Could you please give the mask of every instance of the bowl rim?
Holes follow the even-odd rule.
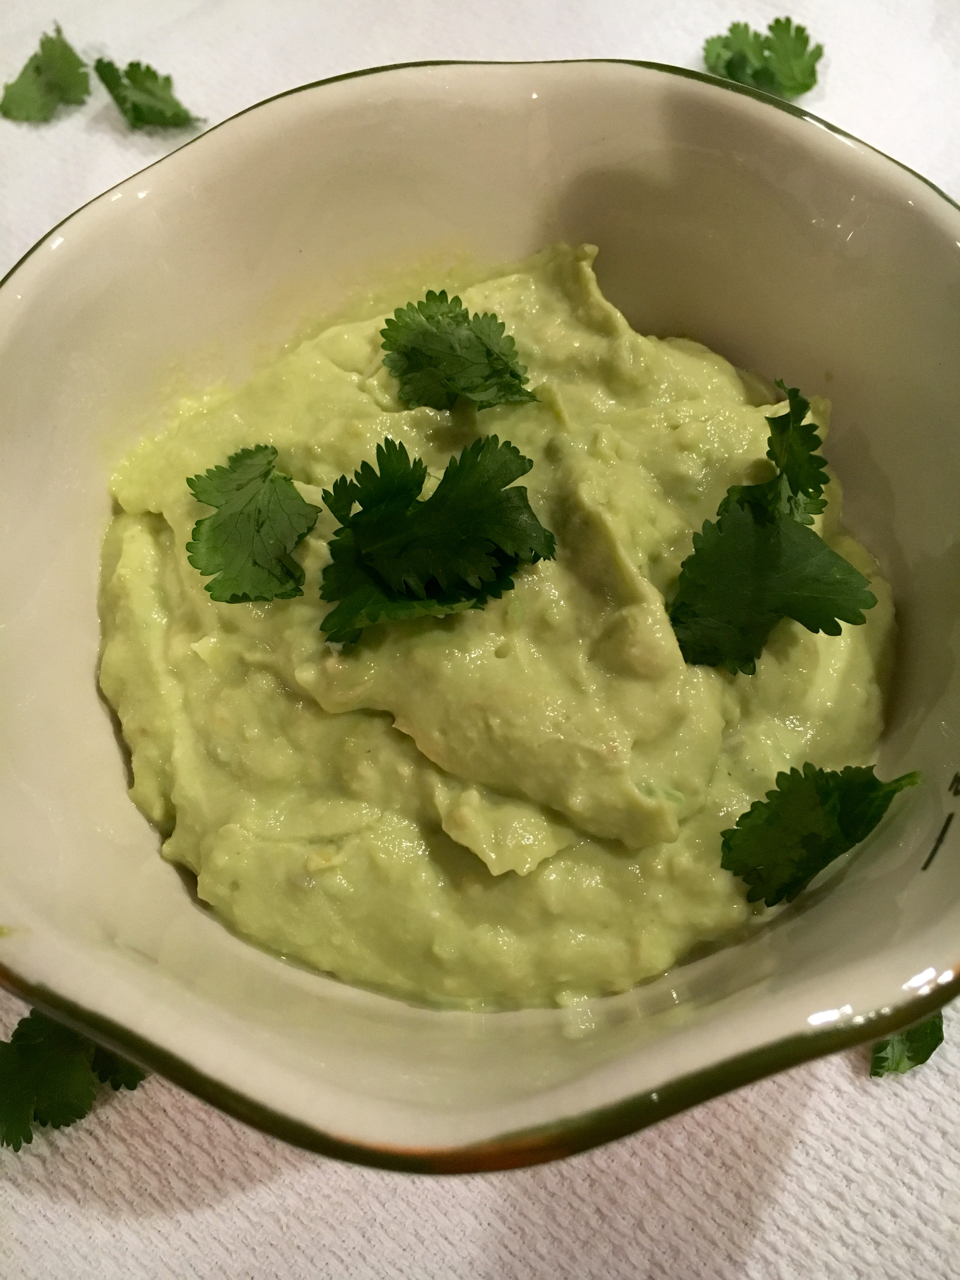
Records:
[[[925,997],[912,996],[896,1008],[866,1015],[861,1023],[800,1033],[723,1060],[688,1075],[678,1076],[655,1089],[633,1094],[612,1104],[461,1147],[425,1148],[368,1145],[352,1142],[281,1113],[209,1076],[172,1052],[63,997],[46,986],[28,983],[5,965],[0,965],[0,985],[21,999],[150,1072],[156,1073],[230,1116],[290,1144],[330,1158],[394,1172],[438,1175],[471,1174],[520,1168],[562,1159],[631,1135],[701,1103],[809,1061],[888,1036],[924,1020],[960,994],[960,974]]]
[[[189,1062],[116,1022],[63,997],[45,985],[31,983],[6,964],[0,964],[0,987],[149,1071],[158,1074],[229,1115],[293,1145],[343,1161],[398,1172],[441,1175],[486,1172],[523,1167],[564,1158],[639,1131],[680,1112],[745,1085],[820,1057],[873,1041],[918,1023],[960,996],[960,960],[951,979],[926,996],[909,993],[901,1003],[871,1012],[852,1024],[822,1028],[789,1036],[673,1079],[653,1090],[633,1094],[605,1107],[567,1116],[548,1124],[512,1131],[476,1144],[439,1149],[367,1145],[348,1141],[277,1111],[193,1067]],[[366,76],[420,68],[474,66],[619,65],[684,78],[747,97],[848,140],[917,179],[959,213],[960,205],[928,178],[842,128],[786,100],[751,87],[688,68],[653,61],[616,58],[505,60],[444,59],[415,61],[364,68],[303,84],[256,102],[202,132],[88,200],[53,226],[22,255],[0,280],[2,289],[53,234],[105,195],[169,159],[173,155],[250,112],[295,94]]]

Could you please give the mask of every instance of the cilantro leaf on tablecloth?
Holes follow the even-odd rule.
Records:
[[[71,1124],[88,1113],[93,1103],[97,1082],[90,1065],[94,1047],[91,1041],[34,1009],[15,1029],[10,1041],[32,1083],[34,1120],[40,1124],[48,1124],[55,1128]]]
[[[16,1026],[9,1042],[0,1042],[0,1144],[19,1150],[23,1144],[32,1142],[33,1125],[48,1125],[54,1128],[65,1127],[86,1116],[91,1109],[101,1080],[110,1082],[115,1089],[122,1087],[133,1089],[143,1078],[143,1072],[129,1063],[35,1009]]]
[[[51,118],[60,104],[78,104],[85,101],[90,91],[89,77],[83,61],[64,37],[60,26],[56,23],[53,35],[45,34],[41,37],[38,51],[31,56],[15,80],[5,85],[0,105],[0,115],[12,120],[24,122],[45,122]]]
[[[704,62],[711,73],[791,100],[812,89],[817,81],[816,65],[824,53],[820,43],[810,49],[808,33],[802,25],[795,24],[788,18],[780,18],[770,22],[766,35],[753,30],[745,23],[732,23],[726,35],[710,37],[704,45]]]
[[[111,61],[100,57],[95,64],[95,71],[132,129],[150,127],[179,128],[197,123],[197,119],[174,95],[171,77],[161,75],[148,65],[133,61],[122,71]]]
[[[459,397],[472,401],[481,409],[504,403],[533,401],[537,397],[524,386],[528,380],[525,367],[519,364],[514,338],[506,334],[504,325],[494,314],[470,315],[457,296],[449,300],[445,291],[428,292],[423,300],[398,308],[382,330],[385,367],[399,380],[398,398],[409,407],[427,406],[440,410],[451,410]]]
[[[119,1091],[122,1087],[132,1091],[145,1077],[145,1073],[132,1063],[113,1052],[97,1045],[92,1056],[91,1067],[101,1084],[109,1084],[114,1091]]]
[[[792,23],[788,17],[774,19],[768,26],[768,34],[764,40],[764,47],[767,58],[767,64],[774,76],[776,85],[775,92],[788,99],[792,99],[811,90],[817,83],[817,64],[823,54],[823,46],[818,44],[811,48],[808,32],[802,25]]]
[[[831,862],[863,841],[880,821],[897,792],[921,781],[918,773],[909,773],[885,783],[876,778],[873,767],[847,767],[840,771],[824,771],[807,762],[801,771],[795,768],[777,775],[775,788],[738,818],[736,826],[722,832],[721,866],[743,879],[749,887],[748,901],[762,900],[770,907],[783,900],[792,901],[820,871]]]
[[[491,436],[480,438],[450,460],[437,488],[426,501],[419,498],[428,473],[420,458],[411,460],[403,444],[387,438],[376,450],[378,471],[365,460],[352,481],[342,475],[322,498],[340,524],[330,544],[331,563],[322,572],[321,598],[339,602],[320,624],[331,642],[355,642],[363,628],[378,622],[446,614],[480,606],[514,586],[512,575],[520,565],[554,557],[555,542],[530,508],[525,487],[508,487],[533,466],[512,444]]]
[[[766,63],[763,35],[751,29],[747,23],[732,23],[726,34],[711,37],[706,40],[703,53],[705,65],[712,74],[720,76],[774,93],[776,84],[774,73]]]
[[[217,466],[186,481],[198,502],[217,508],[215,513],[196,522],[187,549],[189,561],[203,575],[215,575],[205,586],[214,600],[230,603],[284,599],[302,595],[304,571],[290,554],[314,527],[320,509],[304,501],[290,477],[275,470],[276,448],[263,444],[230,455],[226,466]]]
[[[32,1141],[35,1095],[32,1083],[17,1051],[9,1042],[0,1042],[0,1145],[10,1146],[18,1152],[23,1144]]]
[[[916,1025],[877,1042],[872,1046],[870,1073],[871,1077],[880,1077],[891,1073],[903,1074],[926,1062],[944,1041],[942,1011],[938,1012]]]

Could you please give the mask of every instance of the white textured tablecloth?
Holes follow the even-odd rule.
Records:
[[[629,1139],[551,1166],[498,1174],[434,1179],[354,1168],[296,1150],[238,1124],[156,1077],[132,1094],[105,1097],[85,1123],[57,1133],[43,1131],[19,1154],[0,1150],[0,1277],[4,1280],[286,1277],[427,1280],[887,1280],[957,1280],[960,1266],[960,1011],[947,1013],[947,1044],[928,1065],[904,1078],[869,1080],[866,1050],[851,1051],[743,1089]],[[786,10],[826,45],[820,84],[802,103],[923,173],[954,197],[960,197],[960,0],[791,0],[788,6],[743,0],[125,0],[8,0],[0,6],[0,81],[12,79],[55,18],[83,55],[145,60],[172,76],[185,104],[211,124],[288,87],[364,66],[431,58],[519,59],[618,56],[698,66],[702,41],[739,19],[760,27]],[[98,82],[91,101],[43,128],[0,123],[0,275],[51,226],[100,191],[162,155],[182,138],[129,134]],[[7,1035],[24,1007],[0,993],[0,1034]]]

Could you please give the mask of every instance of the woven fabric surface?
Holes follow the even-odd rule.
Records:
[[[947,1043],[924,1068],[902,1078],[871,1080],[866,1050],[851,1051],[750,1086],[618,1143],[548,1167],[435,1180],[352,1167],[300,1151],[242,1126],[155,1076],[133,1094],[104,1095],[87,1121],[61,1132],[42,1131],[21,1153],[0,1150],[0,1280],[98,1280],[297,1277],[372,1280],[856,1280],[957,1280],[960,1272],[960,1010],[946,1013]],[[144,59],[172,76],[181,99],[210,126],[274,92],[363,66],[432,58],[491,59],[629,56],[696,67],[704,38],[741,19],[761,27],[785,10],[780,3],[692,0],[670,5],[643,0],[300,0],[63,0],[53,9],[38,0],[17,0],[0,7],[0,80],[11,80],[55,18],[85,58]],[[902,160],[960,199],[960,6],[953,0],[792,1],[788,8],[826,46],[819,85],[802,104]],[[58,219],[190,136],[129,133],[98,82],[89,102],[40,127],[0,123],[0,276]],[[7,1036],[25,1007],[0,993],[0,1034]]]

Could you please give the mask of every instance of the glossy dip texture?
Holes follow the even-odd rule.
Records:
[[[502,1007],[562,1003],[625,989],[670,967],[696,944],[728,937],[750,917],[742,885],[720,867],[720,831],[772,787],[778,771],[809,761],[828,769],[870,761],[881,729],[879,679],[892,621],[889,592],[866,551],[839,530],[839,485],[818,527],[828,542],[868,575],[879,602],[862,625],[833,638],[781,622],[751,677],[684,663],[664,608],[692,539],[731,485],[763,479],[772,389],[691,340],[642,338],[600,294],[592,269],[593,250],[558,247],[463,291],[470,311],[494,311],[514,336],[538,402],[451,413],[403,407],[380,357],[381,316],[332,328],[286,352],[239,389],[218,388],[180,404],[165,431],[135,448],[112,480],[118,509],[103,550],[101,686],[118,713],[133,756],[133,799],[165,835],[164,854],[196,872],[199,893],[241,936],[351,982],[428,1003]],[[534,463],[524,482],[534,510],[557,537],[557,558],[519,571],[515,590],[480,610],[369,629],[359,644],[340,651],[323,643],[319,581],[335,522],[326,509],[297,553],[307,574],[303,597],[264,604],[214,603],[185,554],[193,523],[204,514],[185,481],[243,447],[269,442],[308,500],[368,459],[387,435],[424,459],[433,477],[478,433],[510,440]],[[812,413],[824,427],[828,405],[815,400]]]

